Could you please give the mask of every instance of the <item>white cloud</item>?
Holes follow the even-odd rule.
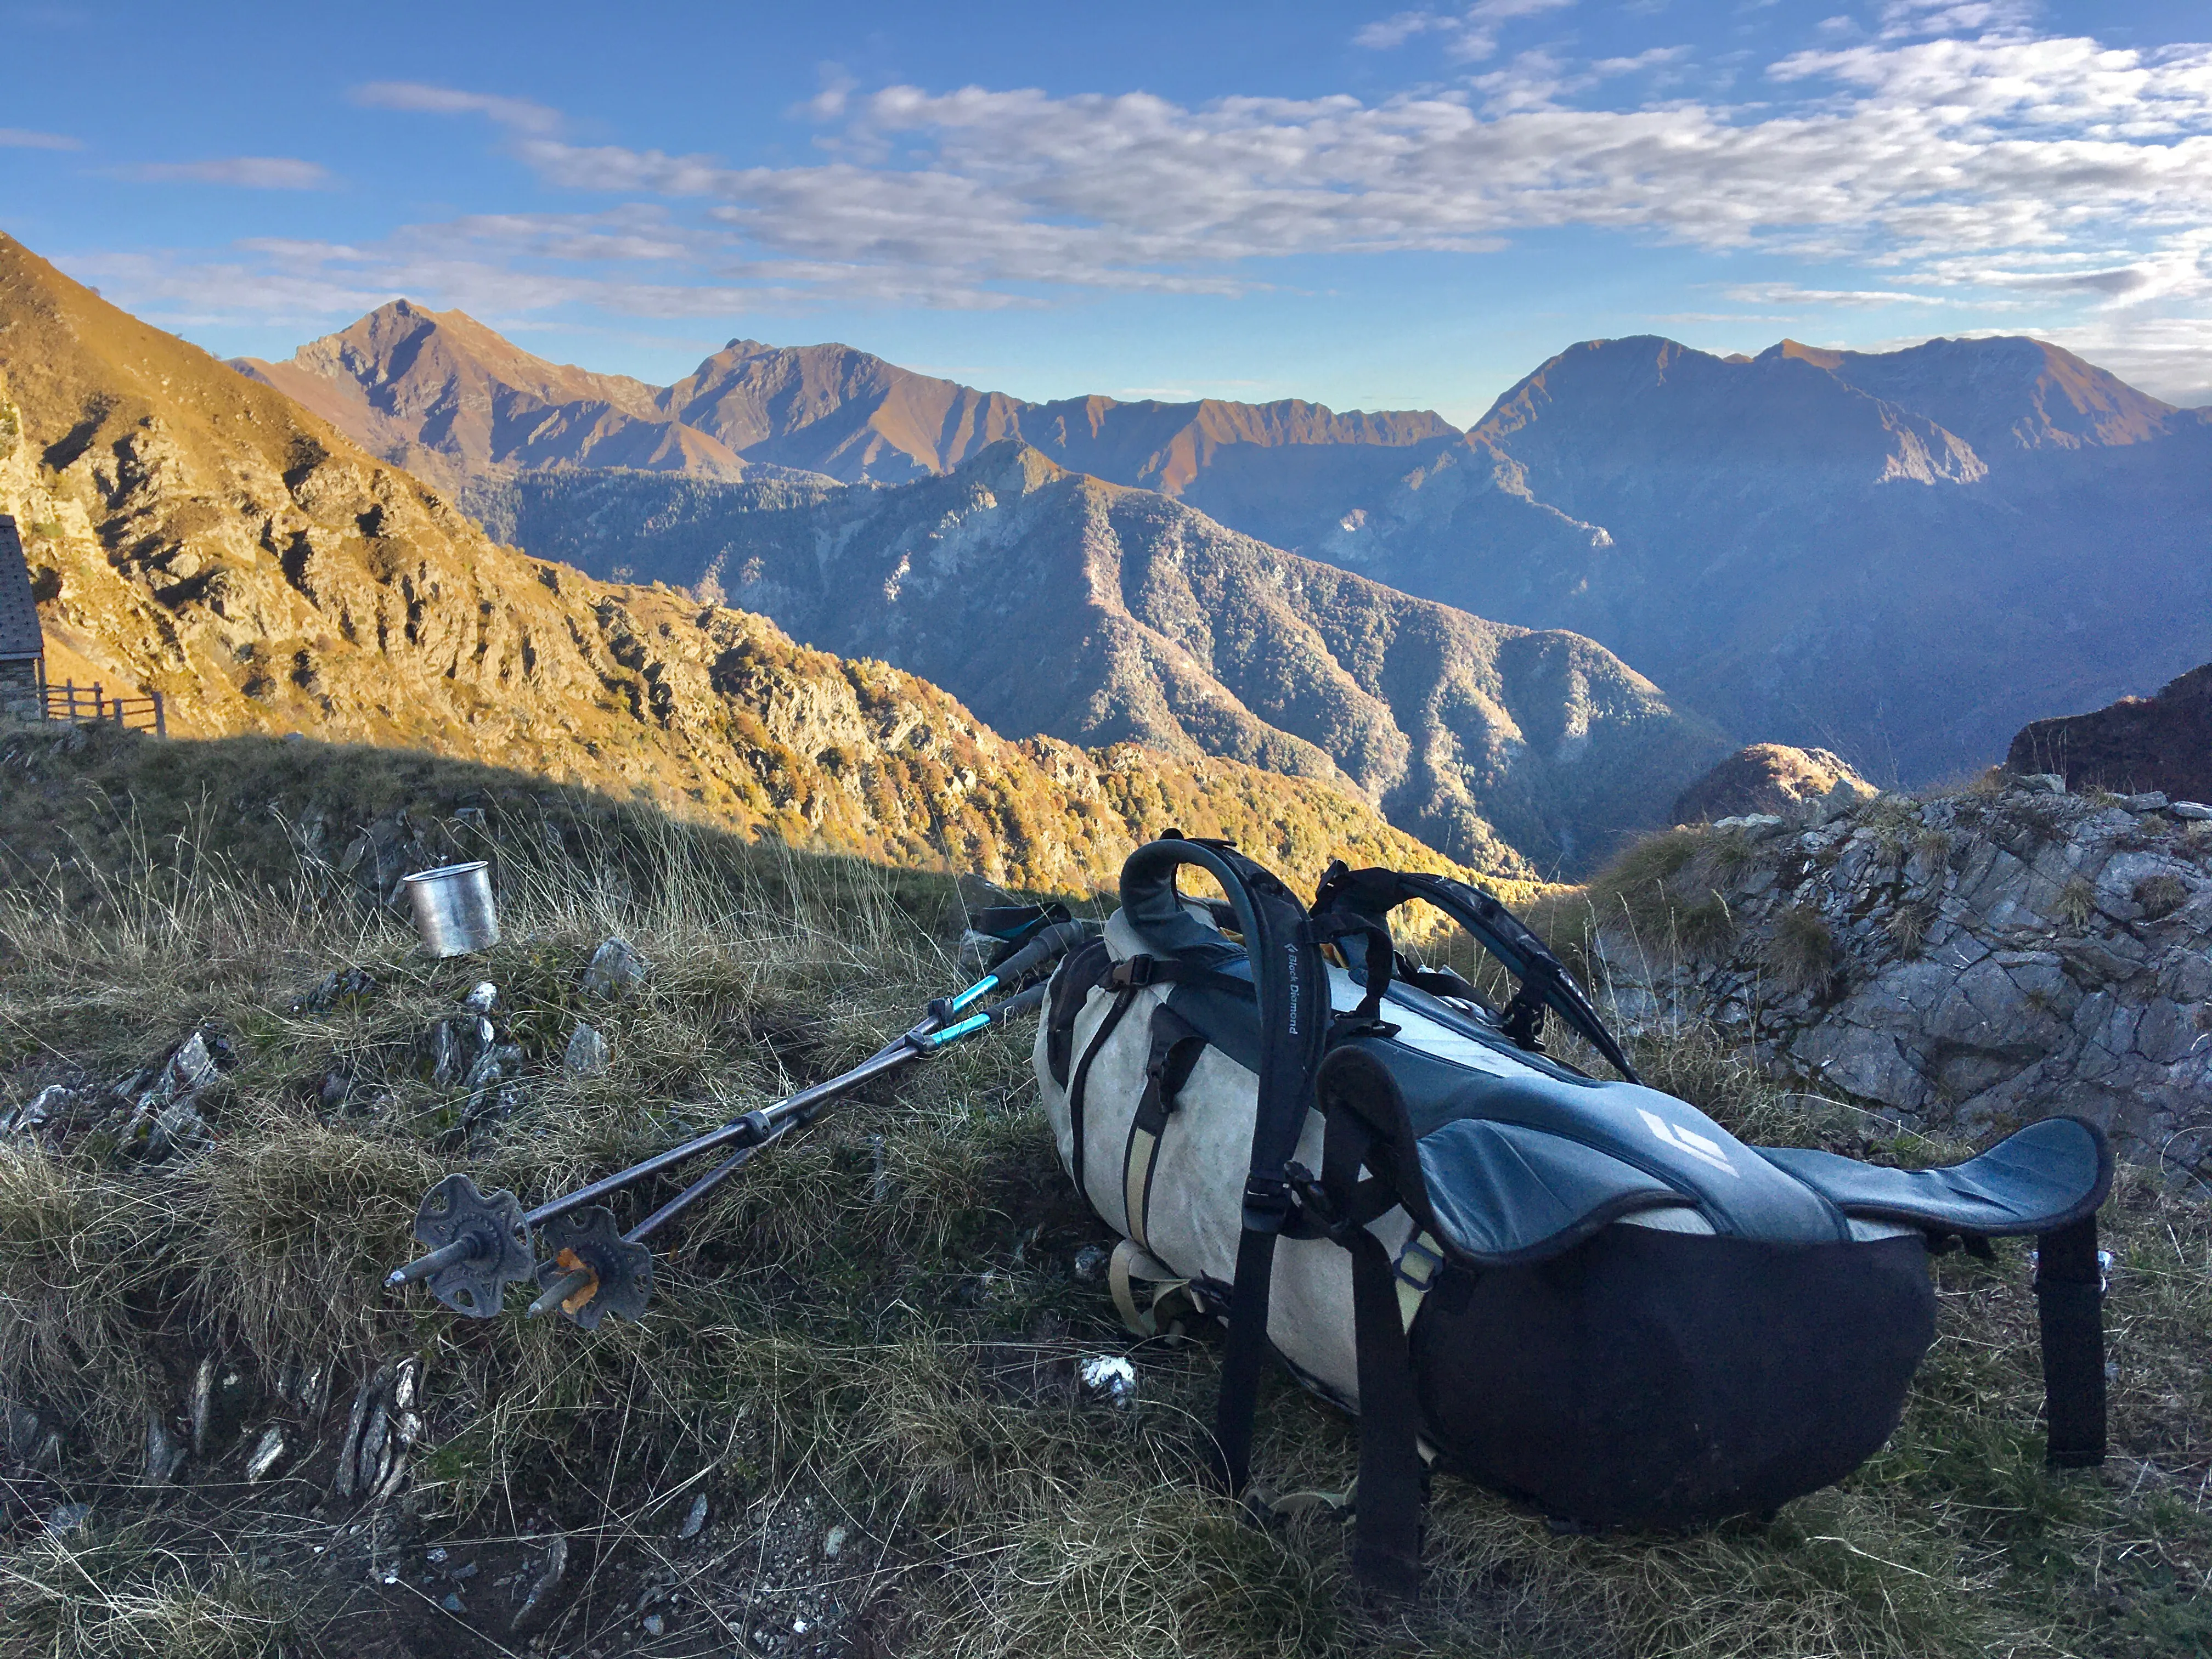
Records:
[[[55,150],[76,150],[82,148],[82,141],[71,137],[21,129],[0,128],[0,148],[16,148]]]
[[[1570,7],[1576,0],[1480,0],[1455,12],[1411,9],[1361,27],[1353,36],[1353,44],[1371,50],[1392,50],[1419,36],[1434,36],[1443,43],[1447,58],[1463,62],[1481,61],[1495,54],[1500,28],[1510,21]]]
[[[141,164],[123,169],[124,176],[146,182],[174,182],[210,184],[257,189],[301,190],[323,188],[332,182],[331,175],[321,165],[296,158],[239,156],[184,162]]]
[[[1759,284],[1729,288],[1724,295],[1729,300],[1745,303],[1774,305],[1811,305],[1860,307],[1903,303],[1932,305],[1947,303],[1944,298],[1932,295],[1887,289],[1845,290],[1808,289],[1785,284]]]
[[[506,128],[521,133],[541,134],[557,131],[562,121],[559,112],[527,100],[468,91],[412,82],[377,82],[361,86],[350,93],[351,100],[361,106],[416,112],[481,115]]]
[[[800,309],[823,302],[977,308],[1033,306],[1102,290],[1231,295],[1278,281],[1269,262],[1313,256],[1492,251],[1526,234],[1575,228],[1726,253],[1820,260],[1829,286],[1766,280],[1729,287],[1729,300],[1758,307],[2032,307],[2140,352],[2200,349],[2192,331],[2126,333],[2120,322],[2212,298],[2212,46],[2114,49],[2092,39],[2034,35],[2020,8],[1960,1],[1886,6],[1875,36],[1738,67],[1744,95],[1650,99],[1654,82],[1690,62],[1680,46],[1593,61],[1532,51],[1442,86],[1384,98],[1231,96],[1192,106],[1151,94],[894,86],[864,92],[835,70],[798,115],[818,123],[821,159],[799,166],[749,166],[643,145],[571,143],[560,112],[520,99],[412,82],[378,82],[354,94],[372,107],[486,118],[544,185],[606,199],[599,213],[473,216],[342,252],[263,246],[269,279],[354,293],[386,288],[507,313],[580,301],[661,316]],[[1560,9],[1557,0],[1494,0],[1479,6],[1401,13],[1362,32],[1374,47],[1430,38],[1464,59],[1493,58],[1504,25]]]

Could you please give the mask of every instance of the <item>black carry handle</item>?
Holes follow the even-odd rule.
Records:
[[[1176,870],[1186,863],[1205,870],[1220,884],[1235,913],[1255,982],[1261,1042],[1254,1135],[1244,1194],[1214,1431],[1215,1477],[1230,1493],[1241,1496],[1248,1485],[1258,1386],[1269,1346],[1267,1336],[1274,1245],[1294,1206],[1288,1166],[1315,1098],[1314,1080],[1330,1033],[1331,1006],[1328,972],[1303,904],[1279,879],[1224,842],[1168,836],[1138,848],[1125,864],[1120,882],[1123,920],[1160,956],[1223,945],[1218,931],[1187,914],[1175,886]]]

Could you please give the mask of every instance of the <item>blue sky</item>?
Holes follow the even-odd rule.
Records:
[[[2052,337],[2177,402],[2212,402],[2212,17],[2201,3],[2033,4],[2025,0],[1503,1],[1409,9],[1395,4],[651,5],[454,3],[10,6],[0,1],[13,61],[0,133],[0,226],[114,301],[223,355],[279,356],[395,295],[470,311],[543,356],[665,382],[733,335],[788,344],[838,338],[911,366],[1024,396],[1310,397],[1340,408],[1431,407],[1464,422],[1549,354],[1579,338],[1654,331],[1715,350],[1756,349],[1782,337],[1869,348],[1978,331]]]

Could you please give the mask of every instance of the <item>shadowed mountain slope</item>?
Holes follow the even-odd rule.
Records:
[[[2015,736],[2006,756],[2007,767],[2018,773],[2057,772],[2077,791],[2098,787],[2118,793],[2160,792],[2177,800],[2212,804],[2212,662],[2178,677],[2150,698],[2127,698],[2099,710],[2033,721]]]
[[[200,735],[303,731],[338,741],[420,748],[652,799],[729,825],[899,862],[976,869],[997,879],[1066,890],[1109,881],[1133,842],[1170,825],[1229,836],[1302,868],[1334,852],[1435,867],[1444,862],[1341,790],[1192,753],[1173,759],[1131,744],[1090,752],[1050,740],[1007,742],[940,690],[881,663],[845,661],[796,646],[771,623],[669,591],[603,584],[494,544],[430,489],[372,457],[285,397],[118,310],[0,235],[0,508],[22,525],[47,636],[118,684],[157,687],[171,698],[173,730]]]
[[[1658,822],[1677,790],[1729,746],[1711,726],[1676,712],[1652,684],[1585,638],[1495,624],[1267,547],[1164,496],[1067,471],[1037,450],[1011,441],[990,447],[948,476],[897,489],[847,492],[805,507],[732,514],[715,524],[730,599],[830,649],[886,659],[948,687],[996,726],[1088,743],[1132,739],[1178,753],[1210,753],[1358,787],[1397,824],[1462,860],[1480,865],[1504,843],[1547,870],[1576,866],[1626,830]]]
[[[1836,750],[1873,775],[1922,780],[1993,759],[2026,719],[2151,686],[2212,654],[2212,568],[2203,528],[2212,507],[2212,429],[2200,411],[2172,410],[2057,349],[2028,340],[1942,341],[1889,355],[1821,353],[1786,343],[1753,359],[1726,360],[1651,337],[1587,343],[1559,355],[1507,393],[1463,440],[1348,512],[1337,527],[1300,550],[1407,591],[1505,621],[1585,633],[1657,677],[1674,697],[1739,731]]]

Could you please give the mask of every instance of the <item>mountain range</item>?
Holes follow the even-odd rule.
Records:
[[[1066,470],[1158,493],[1255,539],[1503,624],[1584,635],[1654,678],[1674,705],[1736,736],[1830,748],[1874,777],[1922,782],[1996,759],[2027,720],[2147,690],[2212,655],[2212,566],[2203,530],[2212,501],[2212,426],[2048,343],[2021,337],[1942,340],[1888,354],[1829,351],[1785,341],[1755,356],[1717,356],[1653,337],[1582,343],[1544,362],[1464,432],[1428,412],[1337,413],[1309,403],[1026,402],[908,371],[842,344],[780,349],[738,339],[667,389],[538,362],[459,313],[433,313],[398,301],[277,365],[242,362],[392,459],[446,480],[467,508],[527,545],[605,574],[621,566],[696,582],[745,536],[742,515],[823,498],[836,487],[911,483],[958,469],[990,445],[1017,438]]]
[[[1025,887],[1080,890],[1110,882],[1132,846],[1170,827],[1229,837],[1310,877],[1338,854],[1438,870],[1462,868],[1389,824],[1354,791],[1211,756],[1002,737],[941,689],[880,662],[848,660],[796,644],[766,617],[703,604],[668,586],[611,584],[496,544],[432,488],[374,456],[291,399],[115,307],[0,234],[0,509],[21,528],[52,672],[164,693],[175,735],[310,732],[330,740],[432,750],[658,802],[732,826],[897,863],[949,866]],[[1528,867],[1503,848],[1487,874],[1525,877]]]
[[[1067,469],[1017,439],[987,447],[942,477],[899,488],[842,490],[813,502],[731,517],[722,580],[731,602],[842,654],[884,658],[951,690],[993,726],[1088,744],[1133,741],[1170,754],[1214,754],[1340,785],[1376,802],[1390,822],[1462,862],[1481,865],[1516,854],[1548,871],[1577,866],[1628,832],[1656,824],[1674,792],[1731,747],[1717,727],[1674,709],[1658,688],[1587,638],[1499,625],[1266,545],[1157,492],[1108,483]]]

